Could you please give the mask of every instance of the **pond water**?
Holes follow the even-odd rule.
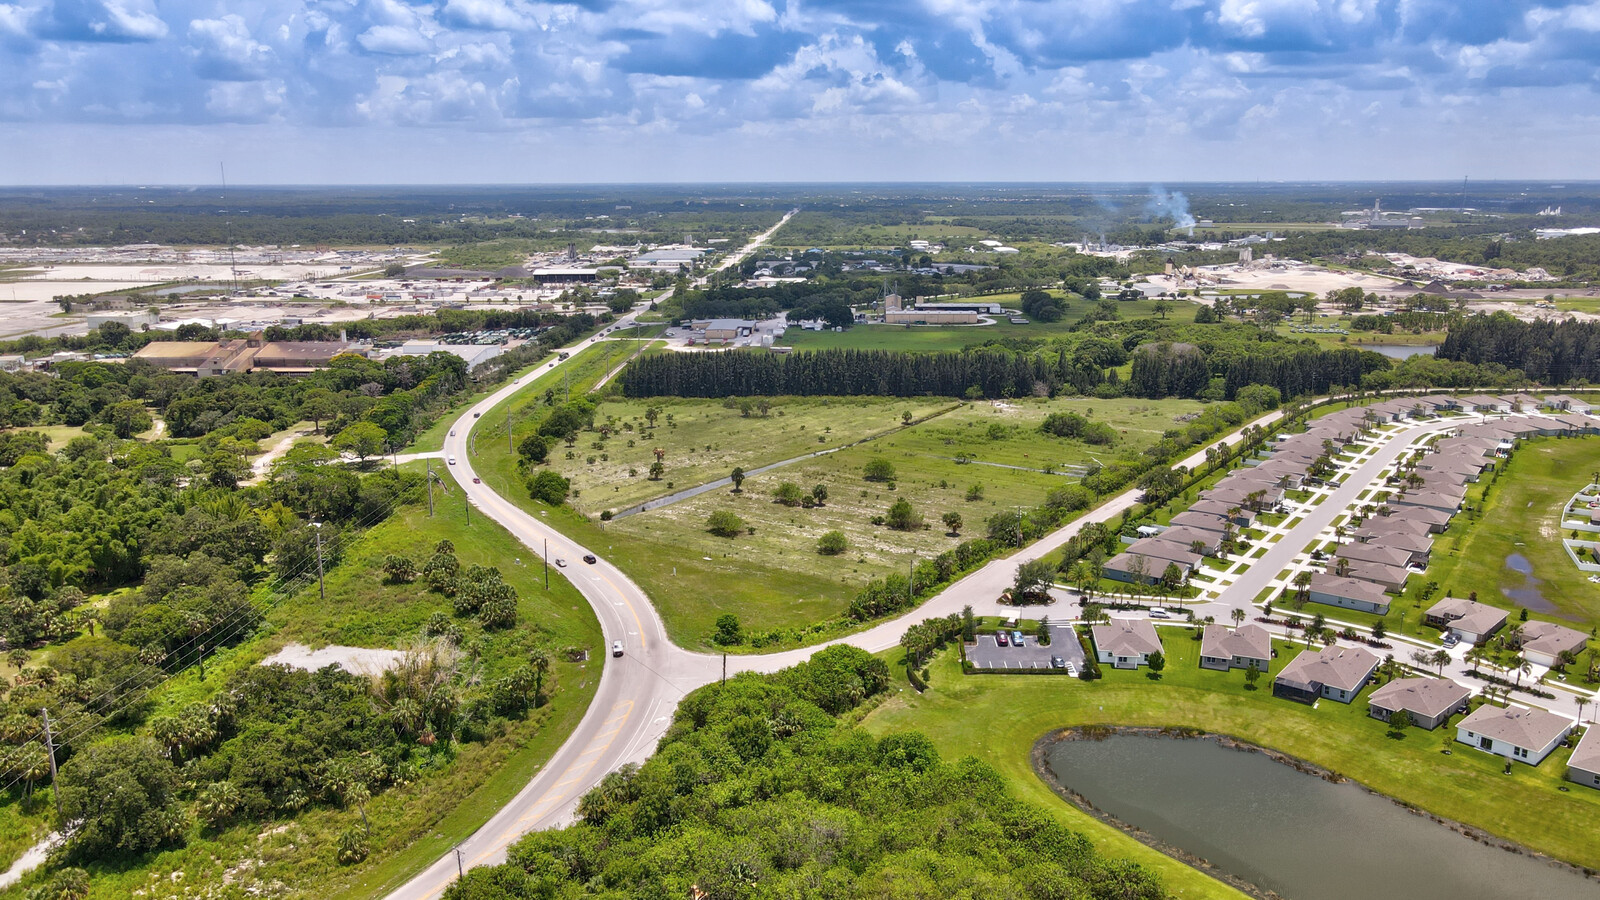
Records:
[[[1533,568],[1530,561],[1520,554],[1513,553],[1506,558],[1505,565],[1510,569],[1523,575],[1525,583],[1522,588],[1502,588],[1502,593],[1508,598],[1526,608],[1537,612],[1550,613],[1558,612],[1556,606],[1544,597],[1538,586],[1541,582],[1532,575]]]
[[[1432,355],[1436,349],[1436,345],[1429,344],[1423,345],[1359,344],[1358,349],[1373,351],[1394,359],[1404,359],[1417,355]]]
[[[1242,880],[1294,900],[1403,897],[1407,900],[1458,900],[1462,898],[1600,898],[1600,883],[1567,869],[1476,842],[1350,783],[1334,784],[1279,763],[1264,754],[1225,748],[1215,741],[1122,735],[1100,740],[1064,740],[1048,750],[1046,765],[1057,780],[1111,815]]]

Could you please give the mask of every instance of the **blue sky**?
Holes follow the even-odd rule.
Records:
[[[211,183],[223,161],[235,183],[437,183],[785,180],[1164,180],[1598,177],[1593,143],[1600,134],[1600,2],[1461,0],[594,0],[558,4],[505,0],[227,0],[0,0],[0,183]]]

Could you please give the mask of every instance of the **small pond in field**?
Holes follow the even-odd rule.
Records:
[[[1531,562],[1521,554],[1513,553],[1507,557],[1505,563],[1506,567],[1524,576],[1524,585],[1519,588],[1502,588],[1502,593],[1509,599],[1530,610],[1545,613],[1557,613],[1557,607],[1545,598],[1539,588],[1540,580],[1534,577]]]
[[[1479,843],[1350,782],[1333,783],[1278,762],[1264,753],[1239,751],[1209,739],[1179,739],[1140,735],[1119,735],[1100,740],[1061,740],[1045,752],[1046,773],[1102,811],[1172,847],[1205,860],[1229,875],[1292,900],[1348,900],[1352,898],[1405,898],[1409,900],[1600,897],[1600,883],[1562,866]],[[1433,741],[1418,730],[1411,739]]]

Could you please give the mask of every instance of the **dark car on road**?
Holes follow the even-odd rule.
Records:
[[[585,554],[583,557],[583,561],[588,564],[593,565],[597,563],[597,558],[592,554]]]

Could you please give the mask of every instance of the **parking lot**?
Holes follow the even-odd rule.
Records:
[[[978,669],[1050,669],[1052,656],[1060,656],[1076,671],[1081,672],[1085,664],[1085,658],[1081,643],[1068,625],[1052,625],[1052,643],[1048,646],[1040,646],[1034,634],[1026,634],[1023,646],[999,646],[994,635],[984,634],[977,635],[977,645],[967,650],[967,659]]]

